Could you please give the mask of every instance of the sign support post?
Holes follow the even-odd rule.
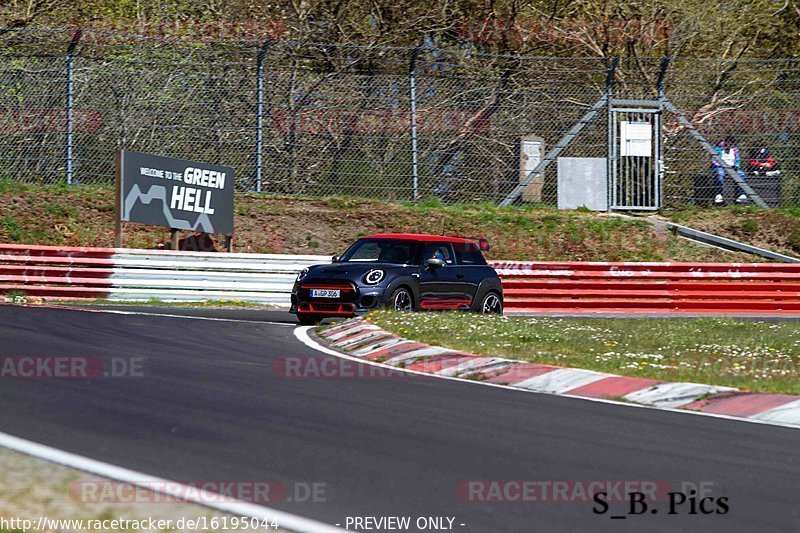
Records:
[[[122,177],[123,151],[118,149],[115,154],[115,239],[114,243],[115,248],[121,248],[123,239],[122,210]]]

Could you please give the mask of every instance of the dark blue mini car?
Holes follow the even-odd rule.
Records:
[[[386,233],[364,237],[355,242],[341,257],[334,257],[332,264],[315,265],[300,272],[293,287],[290,312],[297,314],[299,321],[304,324],[314,324],[327,317],[348,317],[377,308],[387,308],[396,310],[443,309],[461,309],[484,313],[503,313],[503,294],[500,280],[496,272],[484,259],[478,241],[469,238],[416,234]]]

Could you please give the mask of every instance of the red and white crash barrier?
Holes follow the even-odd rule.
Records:
[[[491,263],[503,279],[506,312],[526,313],[615,313],[675,313],[800,314],[800,263],[757,263],[551,262],[496,261]]]
[[[163,301],[184,301],[239,300],[274,305],[288,305],[291,286],[298,271],[311,264],[327,262],[331,259],[327,256],[197,252],[98,248],[73,248],[0,244],[0,294],[22,293],[27,297],[46,299],[106,299],[114,301],[145,301],[155,299]]]
[[[510,313],[606,312],[659,312],[785,314],[800,314],[800,264],[772,263],[712,263],[550,262],[492,261],[492,265],[503,279],[506,311]],[[328,256],[198,252],[97,248],[75,248],[0,244],[0,294],[21,293],[31,297],[46,299],[98,298],[121,301],[145,301],[153,299],[165,301],[239,300],[288,307],[291,287],[298,270],[313,264],[330,262]]]

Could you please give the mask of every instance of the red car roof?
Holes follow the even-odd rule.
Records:
[[[462,237],[452,237],[437,235],[405,233],[380,233],[362,237],[365,238],[373,238],[395,240],[405,240],[431,242],[446,242],[451,243],[455,242],[462,243],[475,243],[476,240]]]

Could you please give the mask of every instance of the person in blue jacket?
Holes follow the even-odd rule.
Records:
[[[734,169],[744,182],[746,178],[745,174],[741,167],[740,153],[733,137],[728,139],[719,141],[715,147],[715,151],[721,160]],[[726,172],[725,168],[718,163],[715,159],[712,159],[711,164],[712,175],[716,180],[715,198],[714,199],[715,204],[720,205],[724,203],[723,188]],[[747,203],[747,197],[741,188],[737,184],[737,194],[736,203]]]

